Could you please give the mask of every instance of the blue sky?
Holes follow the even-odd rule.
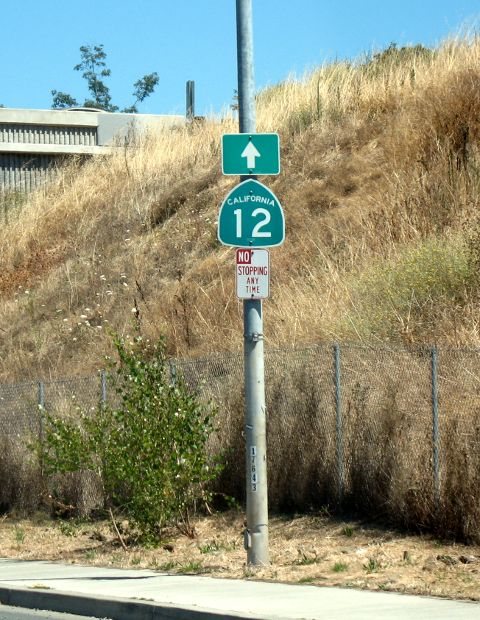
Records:
[[[122,107],[132,104],[132,85],[142,75],[156,71],[161,78],[155,94],[143,103],[139,111],[147,113],[185,113],[185,82],[192,78],[196,83],[196,114],[218,113],[230,104],[236,84],[235,0],[65,0],[3,0],[1,4],[2,34],[0,73],[0,102],[8,107],[29,108],[50,108],[52,89],[66,91],[82,101],[87,94],[84,81],[72,67],[79,62],[79,46],[84,45],[104,44],[112,74],[108,81],[114,103]],[[467,0],[253,0],[254,23],[255,77],[257,89],[279,82],[292,74],[300,75],[329,60],[337,58],[355,58],[365,52],[386,47],[389,43],[434,45],[449,35],[456,34],[463,27],[477,24],[480,11],[479,1]]]

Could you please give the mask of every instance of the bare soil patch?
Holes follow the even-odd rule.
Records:
[[[232,511],[194,520],[198,538],[191,540],[172,529],[159,548],[147,549],[134,545],[124,552],[110,523],[106,521],[53,520],[43,515],[28,519],[20,519],[13,516],[4,517],[0,525],[0,555],[9,558],[59,561],[89,565],[152,569],[170,573],[207,574],[215,577],[257,579],[298,584],[305,583],[322,586],[338,586],[402,592],[462,599],[480,600],[480,547],[442,541],[430,536],[406,534],[395,530],[349,520],[337,520],[320,516],[273,516],[270,521],[271,564],[268,568],[255,569],[247,566],[243,542],[244,515],[240,512]]]

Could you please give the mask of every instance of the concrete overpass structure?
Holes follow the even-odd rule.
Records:
[[[0,108],[0,193],[19,192],[29,192],[48,180],[54,173],[57,166],[72,156],[93,156],[106,153],[117,146],[130,142],[131,136],[148,128],[168,129],[186,123],[186,117],[179,115],[156,115],[113,113],[92,109],[79,108],[66,110],[35,110]]]

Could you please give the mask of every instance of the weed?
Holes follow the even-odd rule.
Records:
[[[217,541],[213,541],[199,546],[199,549],[200,553],[205,554],[213,553],[218,552],[219,549]]]
[[[247,566],[245,568],[244,566],[243,574],[244,578],[252,578],[256,576],[257,572],[255,569]]]
[[[97,551],[93,549],[92,549],[85,551],[85,559],[89,561],[93,561],[97,556]]]
[[[323,507],[322,505],[318,511],[317,517],[324,520],[324,519],[328,519],[331,517],[331,513],[329,507],[325,505]]]
[[[313,555],[308,555],[303,551],[302,550],[298,550],[299,556],[293,563],[295,565],[303,566],[308,565],[312,565],[318,563],[319,559],[315,551]]]
[[[348,564],[341,562],[337,562],[333,565],[332,570],[332,571],[337,573],[346,571],[348,568]]]
[[[196,561],[192,561],[187,564],[180,567],[179,571],[183,573],[196,573],[202,571],[203,566],[201,562]]]
[[[26,534],[25,530],[21,527],[19,526],[15,526],[14,532],[15,542],[19,544],[23,544],[25,540]]]
[[[77,528],[75,524],[71,521],[60,521],[59,525],[59,529],[62,534],[68,537],[73,537],[75,536],[77,532]]]
[[[355,532],[354,528],[351,526],[346,526],[342,528],[342,534],[347,537],[353,537]]]
[[[229,552],[234,550],[235,546],[236,545],[227,543],[215,539],[211,541],[199,546],[199,550],[201,554],[217,553],[221,551],[225,551]]]
[[[177,562],[171,560],[159,565],[158,568],[159,571],[166,572],[170,571],[176,567],[177,566]]]
[[[374,558],[369,558],[366,564],[363,566],[367,573],[370,574],[375,572],[379,572],[377,571],[380,570],[380,565],[378,561]]]
[[[381,590],[386,591],[391,591],[392,589],[392,587],[390,583],[386,582],[383,582],[378,584],[378,588]]]
[[[314,582],[314,577],[308,576],[304,576],[306,577],[302,577],[296,582],[299,584],[311,583]]]
[[[406,549],[403,553],[403,562],[408,565],[413,565],[414,563],[411,555],[409,551],[407,550]]]

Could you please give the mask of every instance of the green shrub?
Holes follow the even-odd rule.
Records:
[[[468,287],[472,282],[472,265],[467,251],[462,240],[457,238],[450,239],[429,239],[424,241],[417,247],[406,250],[393,260],[378,262],[365,270],[352,279],[349,288],[351,308],[344,324],[345,329],[353,325],[356,334],[366,338],[372,335],[382,338],[388,339],[400,331],[408,331],[409,323],[428,321],[435,315],[435,308],[440,308],[442,304],[461,303]]]
[[[60,419],[46,413],[45,421],[43,462],[46,473],[53,474],[89,470],[97,473],[103,484],[106,507],[120,509],[138,530],[142,542],[151,544],[158,539],[167,524],[176,524],[185,534],[194,535],[189,516],[198,501],[208,499],[206,486],[219,472],[218,458],[209,463],[206,445],[213,428],[214,407],[201,404],[196,394],[191,392],[181,376],[177,376],[174,382],[170,380],[164,342],[148,343],[138,336],[130,342],[118,337],[114,339],[119,361],[111,362],[113,383],[118,396],[119,406],[113,407],[100,404],[94,414],[85,414],[67,419]]]
[[[393,41],[388,47],[381,51],[368,55],[362,66],[367,73],[373,75],[377,75],[393,68],[399,65],[409,66],[413,66],[415,62],[431,59],[434,53],[431,49],[419,44],[414,46],[410,45],[399,47]]]

